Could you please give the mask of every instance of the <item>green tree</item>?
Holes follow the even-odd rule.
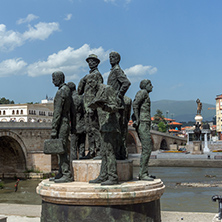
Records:
[[[166,121],[164,116],[161,110],[157,109],[156,112],[156,114],[154,116],[154,120],[152,121],[153,125],[159,126],[158,127],[158,131],[162,132],[166,132],[168,127],[167,125],[167,121]]]
[[[161,110],[157,109],[156,112],[156,114],[154,116],[154,120],[152,121],[153,123],[158,125],[161,121],[162,122],[165,124],[167,124],[167,123],[163,114]]]
[[[158,131],[162,132],[166,132],[167,131],[167,127],[165,123],[162,121],[158,123]]]
[[[14,101],[13,100],[9,101],[11,100],[4,98],[6,97],[2,97],[1,99],[0,97],[0,104],[14,104]]]

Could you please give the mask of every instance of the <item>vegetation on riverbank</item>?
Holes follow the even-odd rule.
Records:
[[[1,180],[0,182],[0,189],[3,189],[4,188],[4,184]]]

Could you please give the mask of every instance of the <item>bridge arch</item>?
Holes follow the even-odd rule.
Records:
[[[1,174],[8,173],[14,173],[23,172],[26,170],[27,162],[27,150],[23,142],[19,136],[13,132],[9,131],[0,131],[0,172]]]
[[[140,153],[141,149],[141,143],[139,139],[136,131],[134,130],[130,130],[128,131],[127,142],[127,147],[128,147],[134,150],[133,153]],[[130,149],[129,152],[130,154]]]
[[[130,131],[129,129],[127,139],[127,145],[128,153],[141,153],[142,149],[142,145],[140,141],[136,131]],[[152,152],[154,149],[154,140],[151,134],[151,140]]]
[[[168,142],[164,139],[163,138],[160,144],[160,149],[163,150],[169,150],[167,143]]]

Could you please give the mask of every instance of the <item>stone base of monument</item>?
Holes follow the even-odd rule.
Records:
[[[92,180],[98,177],[100,172],[101,162],[101,160],[74,160],[72,163],[74,175],[74,181],[83,182],[89,182],[89,180]],[[121,181],[128,181],[133,179],[133,161],[131,160],[117,160],[117,168],[118,180]]]
[[[0,217],[0,222],[7,222],[7,217],[1,216]]]
[[[202,141],[193,141],[193,147],[192,154],[203,154],[202,143]]]
[[[48,180],[43,180],[38,186],[36,190],[38,194],[42,196],[42,207],[41,222],[59,222],[64,221],[69,222],[73,221],[90,222],[109,222],[107,221],[124,222],[142,221],[153,222],[161,222],[160,207],[160,198],[164,191],[165,187],[160,179],[156,179],[153,181],[148,181],[134,180],[120,183],[116,185],[108,186],[102,186],[99,184],[90,184],[87,182],[74,182],[57,184]]]

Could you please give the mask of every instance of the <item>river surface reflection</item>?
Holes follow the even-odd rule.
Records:
[[[202,212],[207,212],[218,213],[218,203],[212,202],[211,197],[214,195],[222,195],[222,173],[220,168],[196,168],[174,167],[176,168],[168,167],[150,167],[150,174],[154,175],[159,178],[163,181],[166,187],[165,191],[161,199],[161,210],[170,211]],[[0,189],[0,203],[30,204],[41,204],[41,200],[40,196],[36,194],[35,190],[38,184],[42,180],[35,180],[21,180],[19,184],[18,191],[14,193],[14,188],[16,180],[4,180],[5,189]],[[221,186],[217,187],[195,187],[181,186],[180,183],[189,183],[212,184],[221,184]],[[134,177],[138,176],[139,169],[138,167],[134,167]]]

